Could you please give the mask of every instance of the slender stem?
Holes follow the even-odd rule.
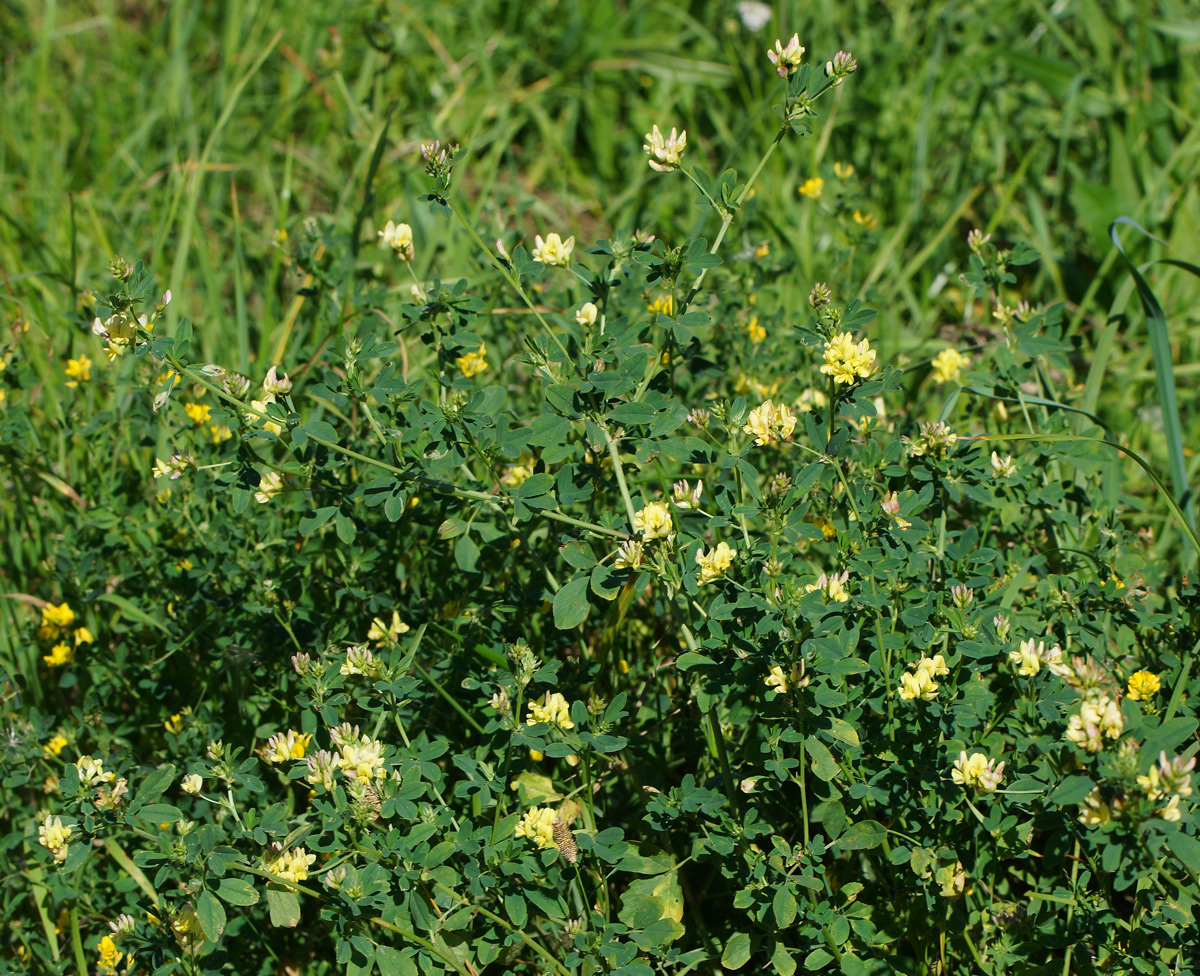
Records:
[[[628,489],[618,448],[607,427],[602,427],[613,466],[619,489],[623,500],[631,528],[634,524],[635,509]]]

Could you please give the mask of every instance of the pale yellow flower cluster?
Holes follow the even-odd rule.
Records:
[[[72,826],[62,824],[61,817],[48,815],[38,829],[39,843],[53,854],[55,863],[62,864],[66,859],[72,834]]]
[[[815,200],[820,200],[823,194],[824,179],[818,177],[808,177],[797,189],[797,193],[802,196]]]
[[[970,358],[951,347],[946,347],[931,360],[932,374],[936,381],[941,384],[960,381],[963,369],[970,364]]]
[[[697,550],[695,560],[700,569],[698,579],[699,584],[703,585],[714,582],[724,577],[737,554],[737,550],[729,546],[727,542],[721,541],[712,550],[707,553],[702,548]]]
[[[651,540],[661,538],[669,540],[674,536],[674,528],[670,508],[665,502],[651,502],[635,514],[633,520],[633,529],[646,540]]]
[[[777,39],[773,50],[768,49],[767,56],[776,69],[776,73],[782,78],[787,79],[799,69],[806,49],[800,44],[797,32],[788,42],[785,46],[781,40]]]
[[[1060,677],[1066,677],[1073,673],[1070,667],[1064,663],[1062,649],[1057,643],[1047,649],[1044,641],[1035,642],[1032,637],[1020,644],[1018,649],[1009,652],[1009,661],[1019,675],[1029,677],[1036,676],[1044,666]]]
[[[557,817],[556,811],[548,807],[531,807],[522,817],[516,826],[514,831],[515,837],[531,839],[539,849],[547,849],[555,847],[553,825]]]
[[[910,663],[909,667],[914,669],[912,673],[905,672],[901,677],[900,697],[904,700],[920,699],[926,701],[933,701],[938,697],[939,686],[934,679],[939,676],[949,674],[949,670],[942,654],[935,654],[931,659],[924,655],[916,662]]]
[[[116,948],[115,942],[111,935],[106,934],[102,937],[98,946],[99,969],[103,976],[114,973],[124,957],[123,953]]]
[[[312,734],[299,733],[293,730],[289,730],[285,732],[276,733],[269,738],[263,753],[264,760],[271,764],[277,764],[304,758],[306,750],[312,738]]]
[[[347,649],[345,662],[339,667],[339,674],[347,676],[363,676],[373,680],[379,678],[383,672],[383,664],[366,645],[356,645]]]
[[[381,246],[390,247],[395,255],[406,263],[410,262],[414,259],[415,253],[412,230],[411,226],[405,223],[396,224],[390,219],[384,229],[378,232]]]
[[[123,354],[133,347],[139,328],[149,330],[153,328],[146,315],[135,317],[127,311],[119,311],[102,321],[98,316],[94,320],[91,332],[107,341],[106,354],[110,362]],[[164,297],[169,301],[169,291]]]
[[[284,479],[282,473],[272,470],[260,474],[260,484],[254,495],[256,501],[261,504],[267,503],[282,491],[284,486]]]
[[[1192,796],[1191,774],[1196,765],[1196,758],[1192,757],[1185,761],[1182,757],[1176,756],[1168,759],[1164,750],[1160,752],[1157,766],[1151,766],[1147,773],[1136,778],[1148,800],[1157,801],[1167,797],[1167,803],[1156,812],[1159,817],[1170,822],[1177,822],[1183,817],[1179,805],[1180,799]]]
[[[824,350],[824,363],[821,367],[821,372],[831,376],[837,384],[853,384],[857,379],[869,377],[875,369],[876,359],[876,352],[870,348],[869,340],[865,339],[855,345],[851,333],[842,331],[826,342]]]
[[[570,266],[571,256],[575,242],[574,236],[569,237],[566,241],[562,240],[559,234],[551,232],[543,239],[540,234],[535,236],[535,246],[531,255],[534,260],[546,265],[566,268]]]
[[[184,793],[191,795],[198,795],[203,787],[203,777],[198,774],[190,774],[183,777],[180,785]]]
[[[68,379],[65,385],[69,388],[76,388],[80,383],[89,381],[92,362],[86,355],[82,355],[77,359],[68,359],[64,372]]]
[[[953,782],[964,787],[973,787],[978,793],[985,794],[995,792],[1001,781],[1006,763],[1002,761],[997,764],[994,759],[989,759],[984,753],[976,752],[969,754],[964,750],[954,762],[951,774]]]
[[[781,666],[777,665],[770,666],[769,672],[765,680],[767,687],[774,690],[779,694],[785,694],[789,689],[789,684],[786,675]]]
[[[1104,738],[1114,740],[1120,737],[1124,729],[1124,718],[1116,701],[1106,695],[1102,695],[1097,701],[1084,701],[1081,705],[1079,713],[1070,717],[1065,737],[1069,741],[1091,753],[1100,752],[1104,746]]]
[[[997,480],[1006,479],[1012,476],[1016,471],[1016,466],[1012,456],[1007,456],[1002,459],[995,450],[991,454],[991,462],[993,478]]]
[[[807,584],[805,588],[806,592],[822,591],[827,601],[840,602],[847,602],[851,597],[845,585],[848,581],[848,570],[838,574],[832,574],[822,573],[814,584]]]
[[[751,411],[747,422],[742,429],[745,433],[753,435],[758,446],[765,446],[777,440],[787,440],[792,436],[796,423],[796,418],[786,404],[776,404],[768,398],[757,408]]]
[[[579,308],[575,314],[575,320],[578,325],[582,327],[588,327],[595,324],[598,316],[598,307],[591,301],[585,303]]]
[[[373,618],[368,633],[368,639],[379,645],[387,644],[392,645],[398,641],[399,637],[410,630],[409,625],[403,622],[398,612],[394,610],[391,619],[390,623],[385,623],[384,619],[380,617]]]
[[[341,745],[338,767],[348,779],[354,780],[363,785],[369,784],[374,780],[383,780],[387,775],[384,767],[383,746],[380,741],[372,739],[364,733],[358,741],[348,741]]]
[[[541,723],[545,723],[564,731],[574,729],[575,725],[570,717],[569,706],[564,696],[557,692],[547,692],[542,700],[528,703],[528,709],[529,713],[526,721],[526,725],[535,725]]]
[[[304,847],[296,847],[285,850],[278,849],[278,845],[273,845],[268,853],[264,853],[263,862],[263,869],[278,876],[287,882],[297,883],[308,879],[308,868],[316,861],[316,855],[307,851]]]
[[[657,172],[667,172],[680,168],[681,158],[687,143],[686,131],[678,132],[673,126],[668,137],[664,137],[658,126],[654,125],[651,132],[645,135],[644,151],[651,156],[648,165]]]

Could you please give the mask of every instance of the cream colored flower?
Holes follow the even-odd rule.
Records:
[[[589,301],[583,304],[575,315],[575,320],[578,325],[582,327],[588,327],[595,324],[598,316],[598,308],[594,303]]]
[[[397,224],[389,220],[384,229],[378,232],[381,245],[390,247],[396,256],[407,263],[412,261],[415,255],[412,228],[406,223]]]
[[[715,548],[706,554],[702,548],[697,550],[695,560],[700,568],[698,582],[702,585],[713,582],[725,576],[730,566],[737,555],[737,551],[729,546],[727,542],[721,540]]]
[[[282,491],[283,485],[283,475],[276,471],[267,471],[261,475],[260,485],[254,496],[257,502],[265,504]]]
[[[571,719],[568,704],[564,696],[557,692],[547,692],[541,701],[532,701],[527,705],[529,713],[526,721],[526,725],[535,725],[541,723],[545,723],[564,731],[574,729],[575,725]]]
[[[666,172],[678,169],[687,143],[686,131],[678,132],[673,126],[668,137],[664,138],[658,126],[654,125],[651,132],[645,135],[644,151],[651,156],[648,165],[657,172]]]
[[[1001,459],[997,451],[991,452],[991,462],[993,477],[995,480],[1006,479],[1015,474],[1016,466],[1011,456],[1007,456]]]
[[[669,540],[674,536],[674,530],[672,518],[669,506],[661,502],[651,502],[634,515],[633,524],[634,530],[646,540],[651,540],[661,538]]]
[[[190,774],[183,777],[181,781],[181,788],[186,794],[195,795],[199,793],[203,786],[203,777],[198,774]]]
[[[1012,666],[1017,669],[1017,673],[1022,676],[1032,677],[1039,673],[1042,663],[1039,650],[1044,650],[1044,642],[1040,648],[1035,647],[1035,641],[1031,638],[1019,644],[1019,650],[1009,651],[1009,659]]]
[[[535,236],[535,246],[532,252],[532,259],[548,266],[569,267],[575,240],[573,235],[564,242],[557,233],[549,233],[544,240],[540,235]]]
[[[71,826],[62,824],[61,817],[48,815],[38,829],[39,843],[50,851],[53,855],[55,863],[62,864],[66,859],[72,832]]]
[[[111,782],[114,778],[114,773],[104,770],[102,761],[94,758],[89,755],[82,755],[75,762],[81,786],[86,787],[97,786]]]
[[[390,622],[385,623],[383,618],[374,618],[370,626],[367,639],[379,645],[387,644],[392,645],[396,644],[400,636],[408,632],[411,628],[400,617],[398,611],[393,610]]]
[[[262,755],[265,761],[272,764],[278,764],[304,758],[307,747],[312,738],[311,734],[299,733],[293,730],[274,734],[269,738]]]
[[[768,49],[767,54],[769,59],[775,66],[777,74],[782,78],[786,79],[796,72],[801,65],[803,56],[806,50],[799,42],[798,33],[795,33],[785,46],[781,40],[777,39],[773,50]]]
[[[272,398],[278,395],[286,395],[292,390],[293,384],[287,374],[279,375],[277,366],[271,366],[263,382],[263,392]]]
[[[844,602],[850,600],[850,595],[845,585],[848,580],[848,571],[844,571],[840,574],[832,574],[822,573],[814,584],[807,584],[805,588],[806,592],[822,591],[827,601]]]
[[[1112,818],[1112,811],[1110,807],[1103,799],[1098,786],[1090,792],[1081,805],[1079,821],[1086,826],[1098,826],[1109,822]]]
[[[280,844],[273,844],[264,855],[262,864],[265,870],[280,877],[285,881],[295,883],[308,879],[308,869],[316,860],[316,855],[307,851],[304,847],[296,847],[285,850],[280,850]]]
[[[876,352],[870,349],[869,340],[864,339],[856,345],[850,332],[841,332],[826,342],[824,352],[825,363],[821,367],[822,373],[832,376],[837,384],[852,384],[859,378],[868,378],[874,370],[876,361]]]
[[[780,694],[786,694],[789,688],[787,677],[781,666],[775,665],[770,668],[765,681],[766,685]]]
[[[358,742],[349,741],[340,747],[338,766],[346,778],[364,785],[385,778],[387,774],[384,764],[382,743],[363,734]]]
[[[554,808],[544,807],[532,807],[522,817],[515,828],[514,835],[519,838],[527,838],[533,841],[539,849],[548,849],[555,846],[553,825],[558,816]]]
[[[973,787],[978,793],[985,794],[995,792],[1002,778],[1006,762],[997,763],[982,753],[976,752],[969,755],[964,749],[954,763],[951,774],[953,782],[964,787]]]
[[[743,432],[753,435],[758,446],[765,446],[777,440],[787,440],[792,436],[796,423],[796,418],[785,404],[776,405],[768,398],[757,408],[751,411],[747,422],[743,427]]]

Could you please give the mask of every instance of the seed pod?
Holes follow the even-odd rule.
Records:
[[[563,857],[572,865],[578,861],[578,848],[571,830],[561,817],[557,817],[552,825],[554,841]]]

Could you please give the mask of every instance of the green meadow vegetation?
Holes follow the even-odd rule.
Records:
[[[0,0],[0,523],[2,971],[105,976],[519,974],[1188,974],[1200,970],[1200,842],[1195,791],[1200,600],[1196,505],[1200,336],[1200,21],[1188,0],[783,3],[647,0],[313,3]]]

